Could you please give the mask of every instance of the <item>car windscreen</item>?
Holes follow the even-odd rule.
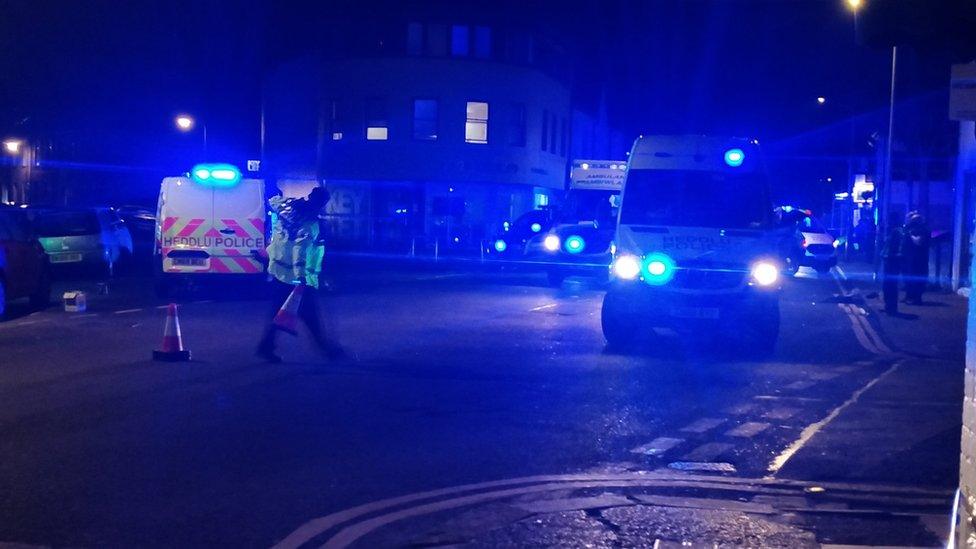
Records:
[[[39,215],[36,221],[36,231],[42,237],[76,236],[100,233],[100,227],[96,216],[94,212],[81,211],[83,212],[49,212]]]
[[[628,174],[621,214],[621,223],[630,224],[746,229],[763,228],[768,226],[771,212],[764,175],[753,172],[718,172],[683,170],[633,170]]]

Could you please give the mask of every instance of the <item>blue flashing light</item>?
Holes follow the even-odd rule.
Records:
[[[676,269],[676,264],[672,258],[662,253],[654,253],[647,256],[642,263],[641,273],[644,281],[648,284],[657,286],[666,284],[671,281],[674,276]]]
[[[744,160],[745,156],[744,152],[738,148],[734,148],[726,151],[724,155],[724,159],[727,165],[731,167],[737,167],[741,166]]]
[[[539,233],[542,229],[542,227],[540,223],[532,223],[530,226],[530,230],[534,233]]]
[[[500,253],[505,252],[507,248],[507,244],[504,240],[500,239],[495,241],[494,245],[494,249],[498,252]]]
[[[231,187],[237,185],[240,181],[242,177],[240,170],[235,166],[228,164],[204,164],[195,166],[191,171],[192,179],[198,184],[216,187]]]
[[[577,235],[572,235],[566,239],[565,244],[566,251],[573,254],[577,254],[581,252],[585,249],[585,242],[583,238]]]

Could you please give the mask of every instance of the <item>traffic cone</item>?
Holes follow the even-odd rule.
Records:
[[[304,284],[299,284],[292,291],[276,315],[273,320],[273,325],[278,328],[293,335],[297,335],[298,319],[298,313],[301,302],[304,289]]]
[[[191,352],[183,348],[182,338],[178,316],[177,304],[170,303],[167,309],[167,316],[162,343],[162,350],[153,350],[153,360],[174,362],[179,361],[189,361],[191,358]]]

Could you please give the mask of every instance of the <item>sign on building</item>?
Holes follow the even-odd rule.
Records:
[[[626,170],[626,161],[600,160],[573,160],[570,178],[570,189],[610,190],[622,191]]]
[[[260,166],[261,160],[247,160],[246,166],[248,172],[260,172]]]

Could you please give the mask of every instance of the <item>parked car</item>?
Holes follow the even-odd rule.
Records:
[[[35,224],[40,241],[53,267],[67,267],[71,266],[92,269],[102,274],[113,275],[116,266],[126,261],[131,257],[133,249],[132,236],[122,220],[113,209],[101,207],[94,208],[64,209],[59,210],[45,209],[36,211]]]
[[[0,320],[5,318],[9,301],[24,298],[29,299],[31,306],[38,308],[45,306],[50,301],[51,279],[48,258],[38,241],[25,211],[19,208],[0,206]]]

